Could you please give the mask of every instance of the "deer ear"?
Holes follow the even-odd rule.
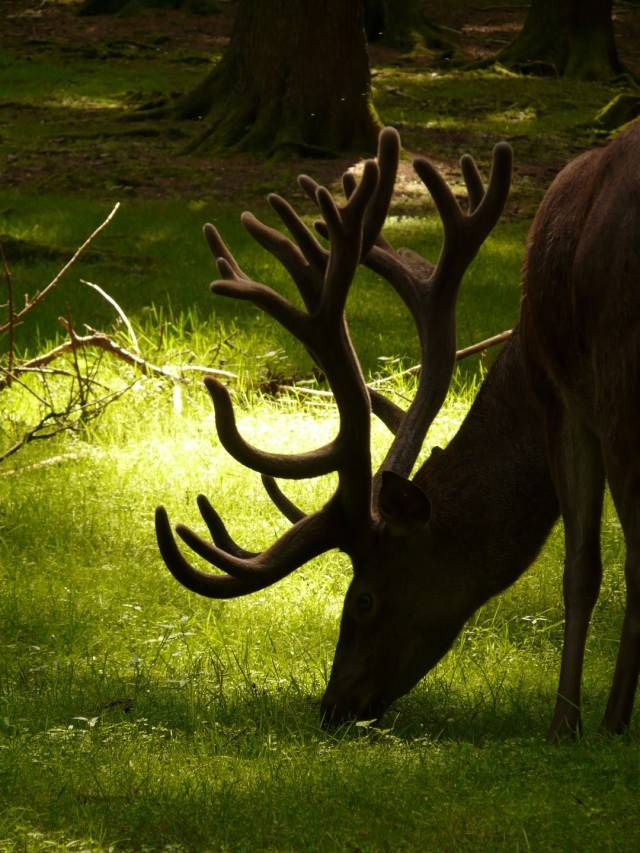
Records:
[[[382,471],[382,483],[378,500],[378,508],[382,517],[390,528],[392,532],[405,533],[415,532],[429,521],[431,510],[430,501],[421,488],[411,481],[391,471]]]

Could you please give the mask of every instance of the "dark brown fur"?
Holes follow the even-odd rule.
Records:
[[[445,450],[432,456],[412,480],[429,498],[431,513],[421,528],[395,544],[395,557],[385,543],[393,538],[383,520],[377,544],[356,565],[353,592],[347,596],[336,662],[324,701],[325,712],[332,718],[372,713],[409,688],[444,654],[469,616],[489,598],[512,583],[532,562],[562,508],[566,540],[564,588],[566,623],[559,693],[551,728],[552,738],[580,729],[580,686],[586,633],[601,579],[599,533],[605,473],[618,511],[626,542],[627,606],[617,666],[604,725],[612,732],[623,731],[630,722],[640,663],[640,456],[638,449],[640,418],[640,128],[637,124],[607,147],[584,154],[564,169],[547,192],[530,232],[524,274],[521,319],[512,339],[489,374],[459,432]],[[376,596],[378,618],[358,618],[356,600],[365,591]]]

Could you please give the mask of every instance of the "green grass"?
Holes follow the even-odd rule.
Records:
[[[410,127],[424,125],[437,134],[438,130],[463,130],[472,137],[486,135],[489,139],[494,134],[516,137],[527,149],[532,141],[544,137],[556,144],[556,134],[587,133],[598,105],[604,103],[612,90],[610,86],[561,79],[516,75],[499,67],[480,71],[442,71],[430,69],[418,73],[414,68],[382,67],[374,78],[385,113],[385,119],[394,123],[405,123]]]
[[[308,372],[310,363],[303,349],[284,330],[251,305],[211,295],[208,285],[218,274],[201,234],[202,223],[212,221],[220,230],[243,269],[299,304],[295,286],[276,261],[253,242],[240,224],[238,211],[204,202],[148,202],[125,201],[112,224],[99,237],[48,300],[46,309],[33,314],[17,331],[17,344],[22,350],[35,351],[60,334],[57,318],[71,305],[76,323],[86,322],[98,328],[110,327],[114,319],[113,310],[92,290],[79,283],[81,278],[97,283],[117,300],[146,341],[148,357],[153,359],[158,350],[178,352],[187,348],[202,362],[223,342],[215,365],[255,373],[256,364],[262,364],[261,371],[289,377]],[[35,199],[14,192],[0,194],[0,234],[29,243],[34,253],[11,261],[17,304],[22,303],[23,293],[32,294],[44,286],[111,209],[114,197],[96,202],[50,195]],[[469,271],[461,294],[458,317],[459,343],[462,347],[515,324],[519,300],[519,275],[525,232],[521,222],[501,224],[489,238]],[[418,343],[410,317],[387,283],[365,271],[359,273],[349,301],[352,333],[365,371],[373,374],[392,358],[414,364],[419,357]],[[424,213],[392,219],[385,232],[397,245],[407,245],[436,260],[442,242],[441,225],[425,200]],[[264,203],[253,206],[265,221],[277,224]]]
[[[210,603],[179,587],[161,562],[153,531],[153,510],[163,502],[174,520],[200,527],[194,497],[207,493],[242,546],[262,549],[286,528],[254,475],[227,457],[216,439],[210,401],[197,380],[176,389],[155,379],[142,379],[97,422],[29,447],[0,467],[0,850],[387,851],[635,851],[639,848],[640,752],[638,711],[629,735],[611,740],[598,732],[613,669],[624,603],[623,542],[616,517],[607,498],[602,538],[605,577],[588,644],[584,688],[585,737],[578,743],[547,746],[545,736],[555,697],[562,637],[562,532],[556,528],[535,565],[511,589],[476,613],[439,667],[388,712],[380,729],[354,726],[329,734],[319,726],[319,702],[328,678],[350,566],[343,556],[330,552],[268,590],[237,601]],[[195,362],[239,371],[236,393],[242,433],[265,449],[308,449],[329,439],[337,428],[332,406],[261,394],[263,380],[307,377],[311,366],[304,350],[250,305],[211,297],[207,285],[216,273],[200,232],[203,221],[216,223],[246,271],[295,300],[294,287],[274,261],[251,242],[238,222],[243,206],[273,223],[263,198],[272,188],[290,195],[298,166],[178,154],[195,129],[159,123],[146,136],[114,119],[118,107],[191,85],[204,74],[203,57],[149,37],[151,48],[105,45],[92,55],[54,43],[0,54],[0,154],[8,156],[7,183],[0,191],[0,235],[26,242],[27,252],[10,258],[17,302],[46,284],[119,199],[123,208],[38,313],[16,330],[19,352],[33,354],[61,338],[56,318],[70,307],[75,322],[109,330],[130,345],[111,308],[78,279],[94,281],[109,291],[131,318],[146,357],[156,364]],[[606,87],[504,75],[500,70],[446,73],[389,65],[376,69],[376,103],[384,119],[401,127],[407,150],[427,154],[450,170],[462,151],[474,151],[485,171],[494,141],[508,137],[515,149],[517,171],[507,212],[465,277],[458,313],[460,347],[509,327],[517,320],[520,265],[532,212],[559,163],[594,141],[589,119],[614,91]],[[392,375],[419,357],[412,323],[388,285],[363,271],[354,286],[348,305],[352,334],[367,375],[388,377],[388,391],[401,402],[415,389]],[[436,259],[442,229],[423,191],[404,184],[386,235]],[[422,453],[452,438],[485,370],[477,358],[464,364]],[[38,403],[16,386],[2,393],[1,450],[38,417]],[[331,491],[331,477],[317,483],[291,483],[286,490],[305,509],[317,508]],[[113,389],[136,380],[129,367],[103,363],[98,377]],[[380,460],[388,437],[376,427],[373,454]],[[296,196],[295,201],[310,222],[315,213]]]
[[[349,566],[334,553],[316,560],[270,590],[232,602],[208,603],[178,586],[159,560],[152,527],[153,507],[165,502],[173,518],[198,526],[194,495],[206,490],[243,545],[263,548],[284,526],[261,489],[258,477],[227,458],[215,439],[209,404],[196,387],[189,391],[178,414],[170,390],[145,379],[136,392],[109,410],[88,440],[61,440],[25,451],[17,472],[5,467],[0,483],[2,513],[0,627],[0,837],[6,850],[83,849],[392,849],[469,850],[485,849],[634,850],[638,841],[637,813],[640,764],[637,735],[614,741],[597,734],[612,668],[623,600],[620,535],[608,504],[604,538],[607,573],[589,644],[585,692],[586,737],[581,744],[546,746],[544,736],[553,701],[561,640],[561,537],[556,530],[536,565],[507,593],[485,607],[466,628],[452,651],[429,677],[387,714],[381,731],[353,728],[331,735],[318,728],[318,702],[327,678]],[[327,438],[336,427],[333,411],[256,399],[239,424],[248,438],[270,447],[308,447]],[[469,403],[464,392],[444,410],[428,443],[446,443]],[[306,509],[318,505],[329,486],[298,483],[288,490]],[[72,455],[51,466],[33,467],[60,452]],[[376,431],[376,455],[381,453],[386,437]]]

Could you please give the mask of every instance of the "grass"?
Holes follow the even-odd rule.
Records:
[[[249,304],[211,296],[207,284],[218,275],[200,232],[203,221],[211,221],[219,228],[243,268],[259,280],[269,283],[293,301],[299,301],[293,284],[275,260],[255,244],[241,226],[237,210],[201,203],[129,201],[125,202],[114,221],[51,298],[45,310],[19,328],[18,341],[23,350],[36,350],[60,333],[57,319],[70,303],[75,319],[101,328],[113,323],[113,311],[95,292],[78,283],[80,278],[98,283],[118,301],[151,347],[151,354],[175,344],[176,351],[188,347],[203,362],[222,340],[230,344],[221,348],[216,366],[255,372],[256,361],[263,364],[265,374],[276,371],[286,377],[310,370],[304,350],[282,329]],[[17,303],[45,285],[78,245],[109,211],[111,203],[43,196],[38,201],[17,193],[4,193],[0,199],[0,232],[31,247],[26,257],[18,256],[11,262]],[[468,273],[469,279],[461,295],[458,318],[460,347],[512,326],[517,317],[524,226],[517,221],[499,226],[487,242]],[[370,374],[380,368],[380,356],[414,363],[420,356],[410,317],[387,284],[364,270],[358,277],[350,299],[351,329],[365,370]],[[436,259],[441,242],[441,225],[426,203],[424,215],[404,215],[391,221],[386,232],[392,240]],[[264,203],[257,208],[266,222],[277,224]]]
[[[315,560],[273,588],[237,601],[210,603],[178,586],[159,559],[152,524],[154,506],[165,503],[172,519],[199,527],[194,497],[206,491],[242,545],[262,549],[285,528],[254,475],[227,458],[216,438],[210,402],[197,381],[175,388],[144,377],[99,420],[72,434],[32,445],[0,468],[0,851],[91,850],[217,850],[636,851],[639,845],[640,718],[625,738],[609,739],[598,731],[612,674],[624,603],[623,544],[617,519],[607,498],[602,538],[605,577],[588,644],[584,693],[585,738],[553,747],[544,740],[555,697],[563,624],[561,597],[562,532],[556,528],[536,563],[511,589],[476,613],[438,668],[388,712],[379,729],[355,725],[330,734],[319,727],[319,703],[331,664],[350,564],[336,552]],[[122,334],[108,305],[78,279],[96,281],[117,299],[132,320],[146,356],[156,364],[194,361],[237,371],[240,430],[252,441],[268,449],[306,449],[325,442],[337,429],[332,407],[262,393],[263,380],[308,377],[310,364],[302,348],[250,306],[211,297],[206,284],[216,274],[199,229],[208,219],[217,225],[247,271],[296,299],[282,269],[250,241],[238,221],[243,205],[272,223],[263,195],[273,189],[290,194],[299,164],[262,165],[243,157],[212,161],[207,152],[185,158],[176,152],[195,131],[160,123],[143,136],[114,119],[118,108],[201,79],[209,51],[147,34],[122,47],[113,36],[100,45],[47,43],[3,49],[0,59],[0,105],[4,118],[0,150],[11,159],[0,197],[0,234],[24,247],[9,257],[18,301],[45,285],[118,199],[123,208],[34,319],[17,330],[19,349],[34,354],[59,337],[57,318],[70,304],[75,320]],[[562,161],[595,141],[589,119],[613,91],[606,87],[507,76],[498,70],[450,73],[379,63],[375,80],[377,102],[384,119],[401,127],[407,149],[432,155],[460,191],[453,163],[464,150],[476,151],[484,169],[494,140],[507,137],[515,147],[517,171],[507,213],[479,254],[462,287],[458,319],[460,347],[511,326],[518,316],[519,274],[527,226],[544,187]],[[397,400],[413,395],[412,383],[392,376],[418,358],[415,332],[389,287],[364,271],[357,279],[348,305],[352,333],[367,376],[384,376]],[[440,248],[441,226],[406,167],[387,234],[434,259]],[[475,358],[464,365],[422,452],[447,443],[464,417],[486,366]],[[1,445],[9,445],[38,411],[33,399],[16,386],[2,394]],[[333,484],[329,477],[318,483],[291,483],[287,492],[306,510],[319,505]],[[113,388],[136,380],[128,367],[102,363],[99,378]],[[331,184],[348,163],[303,165]],[[388,436],[376,428],[373,454],[380,459]],[[309,222],[314,212],[294,195]]]
[[[44,456],[70,450],[69,443],[26,450],[18,472],[0,478],[2,515],[0,644],[0,833],[5,849],[188,849],[440,849],[636,849],[640,755],[636,736],[613,741],[596,733],[609,681],[622,604],[621,551],[614,518],[608,505],[604,541],[608,568],[589,646],[585,696],[586,738],[579,744],[547,746],[543,738],[553,700],[561,636],[560,576],[561,538],[557,530],[537,563],[515,587],[483,609],[466,628],[451,653],[426,680],[388,714],[380,731],[355,728],[328,735],[318,727],[318,701],[327,678],[348,571],[345,561],[330,553],[269,590],[234,602],[209,603],[179,588],[158,560],[151,515],[158,501],[167,504],[172,517],[197,525],[194,495],[204,488],[244,545],[263,548],[283,527],[254,476],[229,459],[213,438],[211,413],[203,395],[193,389],[178,415],[171,394],[146,379],[131,397],[108,412],[89,440],[71,446],[76,455],[54,466],[30,467]],[[241,419],[242,432],[262,444],[307,446],[326,439],[335,426],[333,412],[257,400]],[[429,442],[445,443],[470,400],[462,393],[446,408]],[[307,509],[321,501],[322,491],[301,482],[289,490]],[[380,454],[385,435],[376,433],[376,451]]]

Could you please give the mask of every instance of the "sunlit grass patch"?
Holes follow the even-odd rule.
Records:
[[[36,105],[41,108],[103,109],[107,103],[125,107],[131,92],[171,91],[174,86],[186,85],[202,76],[202,66],[193,67],[183,66],[179,63],[160,65],[145,61],[144,57],[109,63],[109,73],[105,74],[100,66],[108,57],[101,58],[98,54],[88,58],[73,56],[73,73],[69,73],[69,57],[61,57],[57,62],[55,57],[34,55],[27,60],[23,55],[14,55],[7,52],[0,56],[0,100]]]
[[[243,269],[258,280],[273,287],[296,304],[301,304],[295,286],[275,259],[255,244],[240,224],[238,213],[199,199],[196,205],[181,201],[152,202],[124,201],[114,221],[65,279],[34,323],[28,322],[17,331],[17,346],[29,351],[61,334],[57,320],[70,303],[76,322],[109,329],[115,321],[112,309],[94,292],[79,283],[81,277],[99,284],[118,301],[133,323],[151,359],[168,354],[174,360],[192,360],[268,379],[275,376],[287,380],[309,375],[311,363],[302,346],[251,304],[212,296],[207,284],[217,276],[214,261],[201,235],[202,223],[212,221],[219,229]],[[9,192],[0,197],[0,233],[26,244],[25,253],[10,259],[17,301],[43,287],[111,208],[117,195],[107,192],[94,201],[52,194],[37,199]],[[519,301],[519,275],[525,226],[511,222],[496,228],[468,271],[461,293],[459,309],[459,346],[464,346],[514,325]],[[410,315],[388,284],[367,271],[359,272],[347,305],[351,331],[365,372],[376,373],[391,359],[401,359],[406,366],[419,360],[418,339]],[[411,247],[435,262],[441,249],[442,226],[423,190],[416,216],[393,217],[386,232],[393,244]],[[265,207],[257,213],[272,225],[277,223]],[[476,370],[477,358],[465,369]]]
[[[374,849],[426,846],[474,850],[478,844],[512,850],[526,833],[530,843],[576,844],[589,833],[584,849],[601,849],[613,823],[634,839],[638,778],[637,739],[619,745],[593,736],[606,697],[621,609],[619,533],[607,504],[604,552],[618,564],[608,569],[588,651],[585,693],[586,743],[560,750],[545,746],[543,737],[554,697],[561,638],[561,534],[556,531],[535,565],[517,584],[471,619],[448,656],[411,694],[394,705],[378,730],[352,726],[332,735],[319,729],[318,704],[327,679],[350,565],[336,552],[322,556],[268,590],[230,602],[211,602],[189,593],[173,580],[157,554],[152,518],[155,505],[165,503],[172,519],[203,529],[194,502],[198,491],[206,492],[242,546],[263,548],[288,526],[265,495],[258,476],[229,459],[216,438],[209,398],[197,385],[184,387],[180,407],[170,387],[145,378],[125,400],[108,410],[87,436],[27,449],[13,469],[0,469],[0,771],[1,835],[7,850],[17,849],[16,838],[35,849],[61,849],[74,841],[89,849],[154,847],[157,838],[180,849],[342,848],[347,841]],[[333,405],[283,397],[272,400],[245,386],[237,396],[239,430],[263,449],[305,449],[330,438],[338,425]],[[427,445],[448,443],[469,406],[478,382],[461,374],[429,437]],[[283,485],[304,510],[319,506],[335,485],[331,477]],[[382,386],[396,401],[412,397],[414,380],[394,376],[390,365]],[[373,455],[380,460],[390,436],[376,426]],[[458,827],[442,824],[443,808],[461,815]],[[575,803],[600,803],[598,818]],[[62,458],[52,466],[40,464],[58,453]],[[398,808],[409,815],[398,823]]]

